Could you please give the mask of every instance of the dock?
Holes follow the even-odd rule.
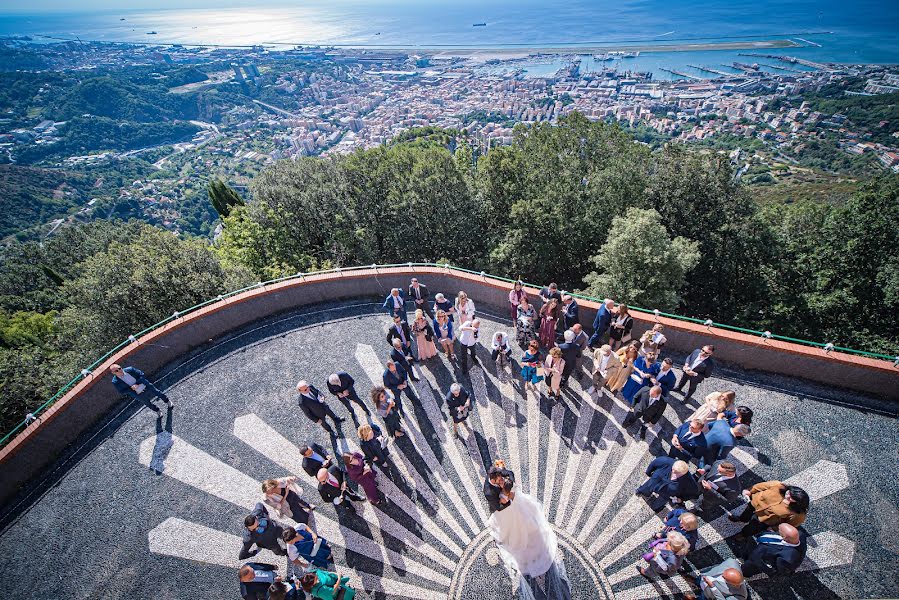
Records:
[[[711,73],[726,77],[732,77],[736,75],[736,74],[715,69],[708,67],[697,65],[689,64],[686,66],[696,69],[700,71]]]
[[[759,63],[760,66],[766,67],[777,70],[795,73],[807,73],[807,71],[804,71],[787,67],[770,64],[764,63]]]
[[[693,75],[680,71],[670,69],[662,67],[659,67],[660,70],[679,76],[689,79],[697,81],[703,81],[707,79],[705,78]]]
[[[775,59],[792,64],[798,64],[820,70],[829,71],[832,69],[829,65],[795,57],[779,55],[773,55],[757,53],[739,53],[740,56],[745,56],[767,58]]]

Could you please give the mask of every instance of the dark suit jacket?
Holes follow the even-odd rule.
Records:
[[[570,329],[575,324],[579,322],[579,307],[575,299],[568,306],[562,305],[565,328]]]
[[[508,507],[512,503],[502,504],[500,502],[501,489],[490,484],[489,477],[487,477],[484,482],[483,491],[489,507],[490,513],[503,510]],[[507,469],[503,469],[502,472],[503,476],[511,479],[514,484],[515,478],[513,472]]]
[[[342,495],[342,484],[344,483],[345,477],[344,473],[338,465],[333,465],[327,471],[338,480],[340,487],[335,487],[325,481],[325,483],[319,482],[318,490],[322,499],[328,502],[331,502]]]
[[[594,332],[601,334],[607,331],[611,323],[612,314],[603,303],[597,312],[593,325]]]
[[[402,368],[401,369],[407,373],[411,373],[411,367],[408,360],[406,356],[403,352],[399,351],[395,348],[393,348],[390,353],[390,359],[398,364],[398,369]]]
[[[336,395],[349,389],[354,385],[355,381],[347,372],[337,372],[340,382],[340,384],[336,386],[328,382],[327,385],[329,390],[332,394]]]
[[[315,421],[323,420],[327,414],[324,402],[324,398],[319,390],[310,384],[310,391],[308,395],[299,394],[298,403],[303,412],[310,420]],[[318,401],[319,397],[321,402]]]
[[[578,358],[581,353],[581,349],[577,344],[564,342],[558,346],[562,352],[562,357],[565,362],[565,366],[564,371],[571,373],[576,367]]]
[[[708,490],[702,488],[704,496],[710,500],[717,503],[731,503],[737,500],[743,488],[740,480],[738,476],[734,476],[733,478],[721,481],[716,484],[717,488]],[[710,471],[700,478],[710,482],[720,476],[716,470],[712,470],[710,464]]]
[[[646,423],[653,424],[657,423],[665,411],[667,404],[664,394],[658,398],[654,399],[649,394],[651,386],[643,386],[637,393],[634,398],[634,413]]]
[[[135,398],[139,395],[134,390],[123,381],[116,376],[113,376],[112,383],[118,392],[129,397]],[[150,383],[146,378],[144,372],[132,366],[122,368],[123,371],[135,378],[137,384],[142,384],[146,385]]]
[[[398,386],[407,382],[408,376],[406,372],[401,365],[397,365],[395,374],[388,369],[385,369],[382,376],[384,386],[394,392],[394,396],[399,394]]]
[[[393,339],[400,339],[402,342],[402,338],[399,334],[396,328],[396,324],[392,324],[386,336],[387,341],[392,347]],[[401,321],[400,325],[406,338],[406,344],[410,345],[412,340],[411,329],[408,323]]]
[[[268,511],[262,503],[256,503],[254,510],[250,513],[258,519],[265,518],[269,520],[267,527],[262,533],[252,532],[244,528],[242,540],[243,546],[239,554],[239,559],[243,560],[255,555],[259,550],[251,552],[250,548],[255,544],[260,548],[268,549],[280,554],[284,552],[280,547],[278,542],[281,538],[284,526],[270,517]]]
[[[267,600],[268,596],[268,589],[271,583],[265,582],[258,582],[252,581],[250,582],[240,582],[240,589],[241,595],[244,600]],[[250,562],[245,564],[257,571],[272,571],[276,570],[276,566],[265,563],[260,563]]]
[[[698,383],[711,375],[714,369],[714,363],[712,357],[708,357],[693,370],[697,374],[691,378]],[[700,356],[701,349],[695,349],[689,356],[685,363],[688,366]]]
[[[709,430],[705,435],[707,447],[699,464],[700,469],[713,464],[719,460],[724,460],[729,454],[736,444],[736,438],[731,431],[731,426],[725,418],[712,423]]]
[[[699,460],[703,457],[707,449],[707,445],[704,434],[702,433],[688,440],[684,440],[684,436],[689,432],[689,422],[682,424],[675,432],[684,450],[680,450],[672,445],[668,456],[689,462],[695,459]]]
[[[674,480],[671,479],[672,466],[677,459],[663,456],[654,459],[647,467],[646,474],[650,479],[638,488],[638,494],[649,495],[654,492],[665,499],[675,496],[683,500],[699,498],[700,493],[696,477],[692,473],[688,473]]]
[[[360,447],[367,461],[370,465],[376,462],[383,464],[389,461],[387,451],[381,444],[377,437],[375,437],[370,440],[360,441]]]
[[[389,292],[382,306],[386,310],[387,314],[393,317],[395,313],[394,312],[394,301],[392,296]],[[400,313],[405,315],[405,309],[404,305],[405,299],[403,291],[399,289],[399,295],[401,302]]]
[[[419,282],[419,291],[421,295],[421,300],[427,300],[430,294],[427,286]],[[417,298],[416,299],[415,290],[410,283],[408,290],[408,298],[414,302]]]
[[[302,461],[302,466],[305,472],[311,476],[316,477],[323,464],[322,462],[311,457],[304,457]],[[315,453],[327,460],[329,457],[323,447],[316,443],[309,444],[309,446]]]
[[[804,559],[807,551],[807,534],[804,529],[798,528],[800,539],[799,545],[795,547],[769,543],[760,543],[752,550],[744,564],[743,572],[746,578],[758,573],[765,573],[771,576],[792,574],[800,566]]]
[[[444,399],[451,416],[456,416],[458,410],[467,402],[471,395],[462,387],[458,396],[454,396],[450,390]]]

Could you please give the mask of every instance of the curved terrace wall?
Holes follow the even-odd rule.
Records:
[[[49,464],[84,431],[104,416],[122,398],[110,384],[109,366],[114,363],[135,364],[148,373],[152,373],[190,351],[234,330],[266,317],[305,305],[361,296],[384,296],[391,287],[405,288],[413,275],[421,278],[434,293],[441,291],[448,295],[463,289],[479,304],[495,307],[503,314],[508,310],[507,296],[510,285],[505,281],[449,268],[421,266],[355,269],[350,271],[315,274],[248,290],[186,314],[141,337],[112,356],[76,385],[0,451],[0,502],[4,502]],[[725,330],[647,313],[633,312],[635,337],[657,322],[665,325],[668,348],[685,353],[708,342],[716,345],[716,359],[740,365],[744,368],[800,377],[823,384],[864,392],[892,400],[899,399],[899,371],[889,362],[837,352],[825,353],[822,349]],[[599,306],[595,301],[579,300],[582,321],[588,329]],[[528,293],[536,295],[539,290],[527,287]]]

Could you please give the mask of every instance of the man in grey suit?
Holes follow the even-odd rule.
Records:
[[[727,559],[721,563],[701,571],[696,578],[696,583],[700,589],[702,598],[709,600],[748,600],[748,590],[738,559]],[[696,596],[692,594],[684,594],[687,599],[695,600]]]
[[[708,473],[697,469],[697,473],[703,475],[699,482],[702,489],[702,494],[695,504],[694,512],[704,512],[720,505],[730,506],[737,501],[743,488],[733,463],[722,461],[715,470],[708,469]]]

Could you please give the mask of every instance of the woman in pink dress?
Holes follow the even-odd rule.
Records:
[[[518,318],[518,307],[522,300],[527,294],[523,289],[521,281],[516,281],[513,286],[513,288],[509,293],[508,297],[510,305],[512,324],[515,325]]]
[[[542,347],[552,348],[555,344],[557,323],[560,317],[561,310],[557,299],[553,298],[545,304],[540,309],[541,322],[538,336]]]
[[[437,355],[437,350],[434,339],[434,331],[431,324],[425,317],[422,309],[415,310],[415,317],[412,323],[411,330],[416,339],[416,346],[419,361],[432,358]]]

